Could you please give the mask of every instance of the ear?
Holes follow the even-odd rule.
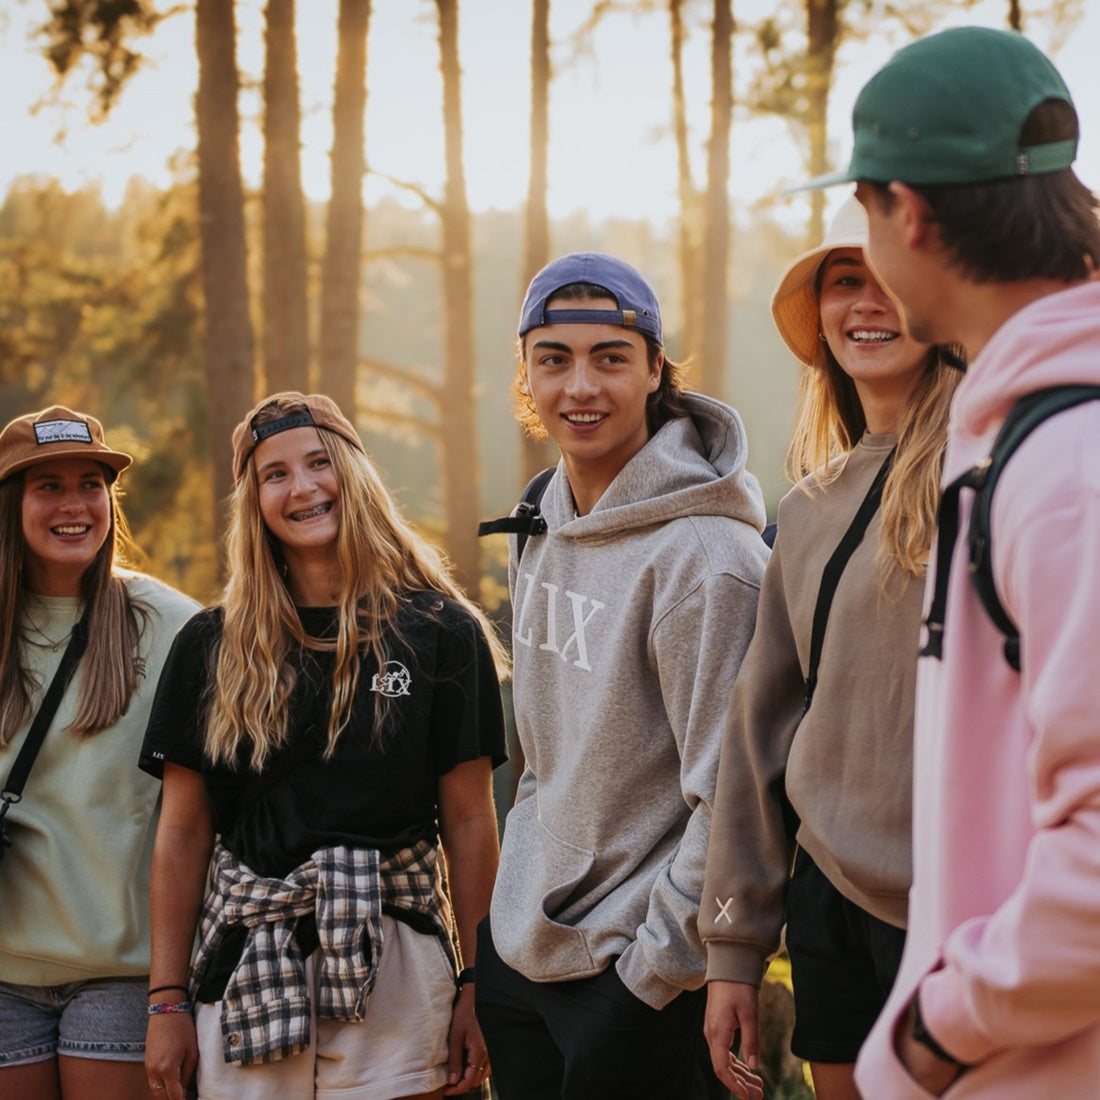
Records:
[[[898,223],[902,231],[902,241],[907,248],[916,249],[927,246],[933,234],[934,221],[931,207],[925,198],[912,188],[898,181],[888,184],[888,190],[895,200],[893,215],[898,219]]]
[[[660,385],[662,373],[665,361],[665,357],[662,351],[656,358],[656,362],[650,371],[648,387],[650,393],[656,392]]]

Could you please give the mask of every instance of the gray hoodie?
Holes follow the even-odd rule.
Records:
[[[528,541],[519,569],[512,568],[515,711],[526,766],[506,826],[490,917],[493,939],[502,960],[535,982],[577,979],[596,975],[614,961],[627,988],[655,1009],[704,981],[705,953],[696,928],[718,759],[733,681],[753,631],[759,587],[768,552],[759,534],[766,516],[757,480],[745,470],[746,442],[737,412],[707,396],[686,396],[690,416],[668,421],[624,467],[589,514],[578,518],[564,469],[560,464],[541,501],[549,532]]]

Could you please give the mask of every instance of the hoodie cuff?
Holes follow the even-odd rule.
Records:
[[[921,1016],[927,1029],[938,1043],[959,1062],[971,1065],[984,1061],[1002,1047],[980,1030],[966,1010],[964,993],[954,973],[947,967],[927,975],[919,986]]]
[[[730,981],[760,986],[767,966],[767,956],[756,949],[744,944],[719,941],[706,942],[707,960],[706,980]]]
[[[668,982],[647,967],[645,956],[638,948],[636,942],[627,947],[616,963],[616,970],[623,983],[632,994],[652,1008],[660,1011],[683,991],[683,987]]]

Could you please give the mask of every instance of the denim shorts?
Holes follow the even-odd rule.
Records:
[[[59,1054],[81,1058],[128,1062],[143,1062],[147,1020],[147,978],[134,979],[99,979],[48,986],[19,985],[0,982],[0,1067],[48,1061]]]

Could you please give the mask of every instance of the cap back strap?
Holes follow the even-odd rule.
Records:
[[[254,423],[250,426],[251,434],[254,442],[258,443],[271,436],[297,427],[317,426],[308,408],[284,417],[264,422],[258,425]]]

